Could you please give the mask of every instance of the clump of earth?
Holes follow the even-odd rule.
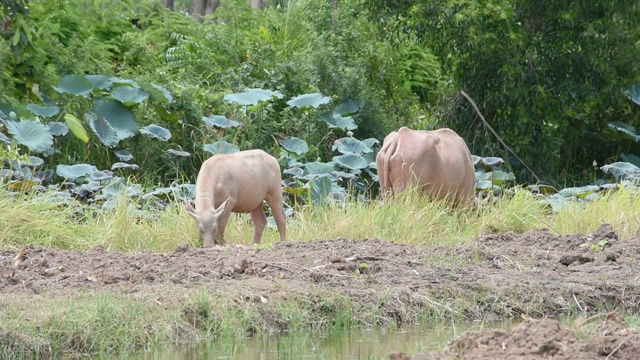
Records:
[[[99,246],[87,251],[67,251],[27,245],[16,263],[17,249],[0,249],[0,295],[4,297],[19,296],[65,297],[76,291],[94,290],[119,294],[154,291],[159,294],[158,304],[178,304],[187,290],[197,288],[222,288],[236,297],[263,306],[294,293],[310,297],[323,291],[338,294],[361,306],[378,306],[380,317],[377,326],[391,321],[400,324],[415,321],[422,310],[434,309],[462,320],[494,321],[509,318],[551,318],[575,314],[590,316],[609,310],[636,313],[640,302],[640,238],[620,240],[610,225],[602,225],[594,234],[559,236],[545,229],[519,234],[510,233],[486,235],[466,244],[417,246],[393,243],[379,239],[319,239],[307,242],[277,242],[271,248],[236,245],[207,249],[182,246],[169,253],[118,253]],[[619,331],[603,340],[582,342],[556,322],[549,319],[526,321],[510,330],[467,334],[450,344],[447,351],[430,356],[437,358],[501,358],[497,350],[507,358],[529,359],[546,358],[563,359],[566,351],[590,351],[589,356],[572,358],[599,358],[606,353],[613,359],[626,358],[637,346],[637,333]],[[620,342],[611,337],[628,339],[614,352]],[[494,347],[495,353],[482,353]]]
[[[389,355],[390,360],[465,359],[469,360],[482,359],[514,359],[525,360],[548,359],[565,360],[576,359],[638,359],[640,352],[640,330],[629,330],[622,317],[613,311],[605,315],[591,335],[581,339],[572,331],[555,319],[527,319],[507,331],[501,330],[470,331],[454,340],[449,344],[446,350],[410,356],[402,352],[394,352]]]

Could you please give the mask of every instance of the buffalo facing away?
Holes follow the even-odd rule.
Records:
[[[413,130],[406,127],[402,127],[386,136],[381,149],[376,158],[379,180],[383,196],[390,194],[398,194],[405,190],[409,183],[413,183],[428,196],[438,199],[449,199],[459,206],[473,205],[476,178],[469,148],[461,137],[451,129],[445,128],[431,131],[421,130]]]

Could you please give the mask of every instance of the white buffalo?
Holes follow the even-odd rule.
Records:
[[[376,158],[379,180],[383,196],[390,193],[398,194],[405,190],[409,183],[413,183],[423,192],[429,196],[438,199],[448,199],[453,201],[456,205],[465,206],[473,204],[476,179],[470,152],[468,147],[463,139],[451,129],[445,128],[432,131],[420,130],[413,130],[403,126],[396,132],[392,132],[385,137],[382,147]]]
[[[274,157],[261,150],[250,150],[229,154],[220,154],[212,156],[203,163],[197,178],[195,208],[187,201],[186,210],[195,219],[204,247],[211,247],[216,244],[223,244],[226,225],[231,213],[250,213],[254,226],[254,243],[260,242],[267,221],[263,208],[263,199],[270,207],[273,215],[282,241],[286,241],[286,220],[283,208],[283,203],[280,166]]]

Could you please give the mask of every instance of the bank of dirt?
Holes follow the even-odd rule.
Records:
[[[600,314],[610,311],[637,312],[640,301],[640,238],[620,241],[611,226],[604,225],[593,234],[561,236],[542,230],[519,234],[499,234],[483,236],[468,244],[453,246],[416,246],[397,244],[378,239],[354,240],[340,239],[277,243],[270,248],[231,245],[221,248],[205,249],[182,246],[169,253],[116,253],[97,247],[87,251],[68,251],[26,246],[23,256],[15,264],[16,250],[0,249],[0,295],[6,298],[30,296],[63,297],[79,290],[85,293],[95,291],[125,294],[163,290],[158,303],[180,304],[186,292],[198,288],[223,291],[239,301],[252,302],[256,306],[267,307],[293,293],[311,298],[319,294],[341,296],[358,306],[378,308],[377,324],[414,321],[426,311],[459,320],[496,320],[524,315],[534,318]],[[512,342],[521,346],[534,342],[536,337],[518,336],[519,327],[509,332],[494,332],[460,338],[453,344],[458,354],[460,348],[485,348],[488,343],[500,344]],[[622,358],[637,341],[637,334],[629,332],[634,338],[623,343],[610,358]],[[286,326],[264,316],[269,329],[280,330]],[[531,326],[554,326],[542,320]],[[592,351],[593,359],[605,351],[600,349]],[[542,353],[521,359],[546,358]],[[485,358],[483,353],[461,358]],[[548,328],[536,331],[545,336],[549,334]],[[452,356],[446,352],[431,356]],[[488,358],[501,358],[492,353]]]

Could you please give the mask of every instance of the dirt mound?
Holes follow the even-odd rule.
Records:
[[[180,246],[172,253],[117,253],[98,247],[88,251],[69,251],[26,246],[20,265],[14,266],[17,250],[0,249],[0,295],[41,294],[45,296],[63,296],[73,290],[97,290],[115,293],[133,293],[162,288],[164,296],[180,302],[185,289],[198,287],[223,288],[228,292],[237,292],[238,298],[248,301],[286,297],[288,293],[315,294],[325,291],[349,298],[355,305],[380,306],[381,322],[394,321],[400,323],[417,320],[419,313],[433,309],[459,319],[494,320],[505,317],[517,317],[523,314],[536,317],[572,314],[594,314],[604,308],[636,311],[640,302],[640,239],[619,240],[611,227],[605,225],[592,235],[557,236],[544,230],[520,234],[498,234],[484,236],[469,244],[454,246],[416,246],[397,244],[378,239],[352,240],[340,239],[277,243],[271,249],[232,245],[223,248],[205,249]]]
[[[403,353],[396,353],[390,354],[389,359],[396,360],[459,359],[469,360],[482,359],[512,359],[527,360],[550,359],[637,359],[640,349],[640,332],[626,329],[624,322],[617,313],[610,313],[595,331],[595,335],[582,340],[555,319],[544,319],[538,320],[528,319],[519,324],[508,331],[500,330],[492,330],[469,332],[452,341],[445,351],[409,356]]]

